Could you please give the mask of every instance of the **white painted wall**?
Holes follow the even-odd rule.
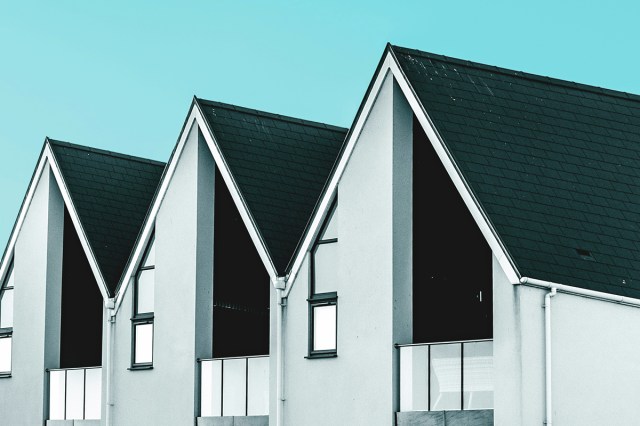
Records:
[[[389,75],[384,83],[339,185],[338,219],[339,235],[338,248],[340,255],[338,267],[339,278],[334,289],[338,292],[338,313],[337,358],[306,360],[308,344],[308,257],[304,262],[290,293],[284,319],[285,363],[284,395],[285,399],[284,424],[289,425],[391,425],[398,405],[397,373],[398,351],[393,344],[409,342],[411,338],[411,180],[412,114],[398,86]],[[272,378],[272,396],[276,392]],[[276,308],[272,299],[272,316]],[[275,416],[271,415],[271,422],[275,425]]]
[[[114,424],[119,426],[134,425],[193,425],[198,411],[199,369],[195,360],[212,356],[213,251],[214,161],[198,129],[195,125],[191,130],[174,175],[156,218],[155,236],[156,246],[154,349],[154,365],[152,370],[128,371],[131,360],[131,325],[133,285],[129,285],[117,318],[115,339]]]
[[[640,390],[640,309],[577,296],[560,293],[552,299],[552,384],[554,425],[635,425],[640,417],[640,406],[636,403]],[[544,366],[544,296],[547,290],[509,284],[494,258],[494,362],[496,378],[495,424],[541,425],[545,419]]]
[[[0,423],[8,425],[42,425],[48,413],[47,402],[47,376],[45,368],[59,368],[60,318],[64,210],[63,200],[54,177],[47,164],[38,182],[35,192],[16,242],[14,257],[15,276],[13,344],[12,353],[12,377],[0,379]]]

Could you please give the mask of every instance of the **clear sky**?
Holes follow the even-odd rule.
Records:
[[[533,1],[339,1],[158,1],[31,1],[0,1],[0,246],[5,247],[45,137],[166,161],[175,143],[193,96],[206,98],[349,127],[387,42],[466,59],[640,94],[640,24],[640,1],[541,0]]]

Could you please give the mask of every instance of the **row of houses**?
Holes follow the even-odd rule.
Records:
[[[0,264],[0,423],[4,425],[218,425],[571,425],[637,425],[640,412],[635,400],[640,390],[640,99],[633,95],[387,45],[350,129],[194,98],[173,153],[166,164],[47,138]]]

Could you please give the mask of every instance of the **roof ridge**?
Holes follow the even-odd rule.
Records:
[[[516,70],[451,57],[410,48],[390,44],[391,50],[403,51],[409,54],[415,54],[424,57],[454,64],[473,67],[479,69],[526,79],[585,91],[640,102],[640,95],[632,93],[581,83]]]
[[[205,103],[219,108],[237,111],[255,115],[263,116],[282,121],[320,128],[332,131],[344,132],[348,130],[348,128],[340,127],[316,121],[309,120],[273,113],[226,103],[195,97],[197,102]]]
[[[81,150],[91,152],[98,154],[107,155],[113,157],[125,159],[138,162],[161,166],[166,166],[166,163],[159,161],[137,156],[130,155],[107,150],[77,144],[63,141],[57,140],[47,137],[47,141],[53,145],[55,145]]]

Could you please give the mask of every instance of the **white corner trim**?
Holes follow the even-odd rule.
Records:
[[[109,294],[105,280],[99,267],[93,251],[88,241],[87,237],[76,210],[65,182],[50,146],[48,141],[45,147],[45,154],[49,159],[50,166],[57,183],[79,239],[98,285],[104,301],[105,306],[109,298]]]
[[[288,297],[291,287],[314,240],[333,200],[338,184],[344,172],[365,124],[389,70],[391,61],[394,59],[388,54],[385,58],[379,72],[374,78],[374,82],[362,109],[354,124],[348,140],[334,172],[331,177],[326,190],[322,196],[319,206],[303,239],[302,243],[295,254],[295,259],[286,281],[286,289],[283,297]]]
[[[269,254],[265,243],[249,210],[245,200],[241,193],[237,184],[234,179],[211,130],[205,120],[198,104],[195,107],[195,116],[212,155],[239,212],[262,261],[272,280],[276,280],[277,276],[277,271]]]
[[[169,162],[165,173],[162,178],[159,189],[143,226],[140,236],[134,247],[133,254],[128,262],[123,276],[116,291],[115,300],[115,312],[118,311],[128,287],[149,241],[152,231],[153,231],[156,217],[176,169],[188,136],[195,121],[195,109],[193,105],[179,138],[178,142]]]
[[[343,174],[381,88],[382,84],[389,73],[394,77],[432,144],[438,156],[475,221],[511,283],[518,283],[520,275],[499,238],[497,233],[482,210],[478,201],[474,196],[439,135],[415,94],[392,54],[388,52],[381,67],[374,79],[374,83],[354,126],[347,142],[346,147],[332,176],[309,228],[299,249],[296,254],[293,266],[287,280],[287,288],[283,297],[287,297],[295,280],[304,259],[317,233]]]
[[[82,246],[105,303],[108,299],[108,293],[106,284],[99,268],[94,254],[90,246],[65,182],[56,161],[48,141],[46,141],[30,184],[25,198],[20,210],[19,215],[11,235],[4,257],[0,266],[0,280],[5,275],[14,251],[17,238],[24,223],[25,218],[32,201],[36,189],[46,165],[49,165],[62,196],[66,207],[69,213]]]
[[[26,195],[19,211],[18,218],[10,235],[10,238],[4,256],[0,265],[0,283],[3,282],[12,258],[16,242],[26,216],[26,214],[33,198],[37,186],[45,166],[49,161],[44,149],[43,150],[38,161],[37,165],[29,185]]]

